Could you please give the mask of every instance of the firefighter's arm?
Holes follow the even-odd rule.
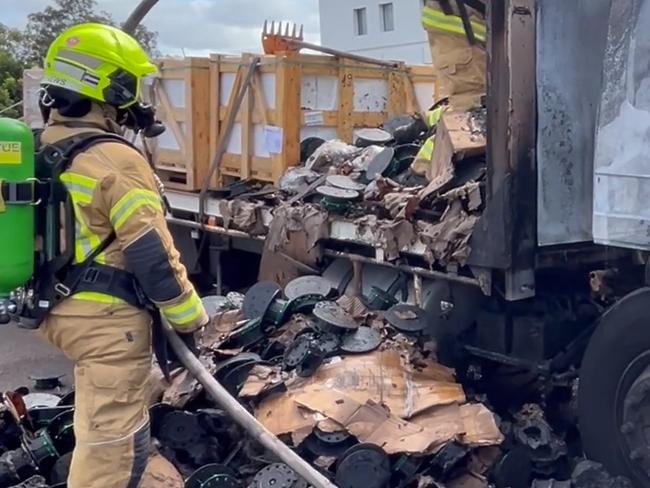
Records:
[[[134,274],[147,297],[158,307],[162,314],[177,331],[186,333],[193,332],[207,323],[208,317],[201,300],[187,276],[187,272],[180,259],[167,226],[161,200],[155,184],[151,170],[144,159],[139,155],[137,164],[131,164],[118,174],[111,174],[102,180],[102,190],[109,219],[126,258],[128,269]]]

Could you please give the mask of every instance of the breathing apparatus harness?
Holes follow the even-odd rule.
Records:
[[[30,203],[36,206],[36,234],[42,243],[42,249],[37,254],[34,276],[24,289],[30,291],[17,300],[15,314],[24,328],[38,328],[51,309],[71,296],[81,292],[102,293],[122,300],[134,307],[154,309],[141,290],[134,276],[128,271],[95,262],[96,258],[116,240],[115,232],[111,232],[82,262],[73,263],[76,235],[75,214],[72,198],[60,177],[70,166],[75,157],[96,145],[106,142],[115,142],[126,145],[141,153],[142,151],[121,135],[108,132],[88,131],[66,138],[51,144],[41,144],[41,130],[35,130],[34,134],[35,142],[35,182],[13,183],[13,187],[2,187],[3,195],[20,199],[23,203]],[[68,91],[56,93],[55,98],[49,89],[42,91],[41,108],[44,120],[49,120],[50,111],[55,107],[64,115],[81,116],[90,109],[90,102]],[[119,114],[123,125],[148,137],[154,137],[164,132],[164,125],[156,120],[153,108],[137,103],[128,113]],[[58,122],[58,124],[73,128],[99,129],[96,124],[82,121]],[[64,228],[64,236],[59,232]]]

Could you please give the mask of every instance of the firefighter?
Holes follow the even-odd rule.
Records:
[[[465,110],[479,105],[481,97],[485,93],[487,60],[485,48],[486,30],[483,4],[476,0],[461,0],[468,14],[468,20],[471,26],[471,34],[466,31],[456,0],[428,0],[422,15],[422,23],[428,35],[432,54],[432,61],[436,75],[436,102],[449,97],[451,110]],[[473,44],[469,43],[471,37]]]
[[[93,266],[86,266],[78,288],[57,290],[70,295],[49,312],[40,328],[46,339],[65,353],[75,364],[75,401],[74,430],[76,441],[67,487],[72,488],[136,488],[140,482],[149,454],[148,382],[152,363],[152,316],[143,303],[151,303],[178,332],[188,337],[207,322],[207,315],[172,242],[152,169],[143,155],[125,139],[97,143],[77,154],[61,177],[72,199],[74,208],[75,234],[74,263],[86,263],[91,257]],[[139,101],[144,78],[157,72],[146,53],[134,39],[119,29],[99,24],[81,24],[65,30],[50,46],[45,59],[41,106],[47,117],[47,125],[40,137],[41,145],[53,144],[84,134],[121,134],[125,126],[138,130],[146,129],[142,122],[153,118]]]

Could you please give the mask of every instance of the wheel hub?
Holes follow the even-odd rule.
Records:
[[[631,463],[650,477],[650,365],[638,377],[629,389],[622,402],[622,420],[620,424],[620,431],[625,454]]]

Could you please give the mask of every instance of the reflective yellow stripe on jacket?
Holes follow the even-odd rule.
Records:
[[[129,191],[123,196],[118,201],[113,207],[110,212],[110,220],[113,227],[117,230],[127,222],[130,216],[139,208],[143,206],[150,206],[157,210],[162,211],[161,201],[159,195],[153,191],[140,189],[134,189]]]
[[[81,204],[90,205],[92,201],[93,195],[99,181],[92,178],[72,172],[65,172],[60,178],[65,185],[72,198],[75,214],[75,256],[74,263],[82,263],[101,243],[100,237],[92,232],[85,221],[81,209]],[[72,299],[89,301],[107,304],[119,304],[124,303],[121,299],[105,294],[90,292],[81,292],[74,295]],[[94,260],[101,264],[105,264],[105,253],[100,253]]]
[[[187,328],[187,324],[191,324],[199,318],[203,313],[203,306],[201,300],[194,290],[186,299],[179,303],[174,305],[160,307],[161,312],[174,328],[180,330]]]
[[[465,36],[466,34],[461,17],[453,15],[447,15],[441,11],[428,6],[423,8],[422,19],[423,26],[428,30],[437,30],[449,33]],[[485,25],[475,21],[471,21],[475,37],[481,41],[485,41],[486,37],[486,29]]]

